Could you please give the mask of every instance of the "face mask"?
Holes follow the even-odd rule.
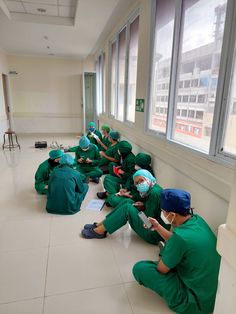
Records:
[[[135,170],[139,170],[142,169],[140,166],[136,165],[135,166]]]
[[[163,221],[165,224],[169,224],[169,225],[173,223],[174,217],[173,218],[171,222],[166,218],[171,214],[169,213],[166,217],[163,212],[164,211],[161,211],[161,215],[160,216]]]
[[[89,130],[90,132],[94,132],[95,130],[95,128],[94,127],[90,127]]]
[[[121,154],[119,150],[118,151],[118,155],[121,156]]]
[[[149,188],[149,187],[148,183],[144,181],[144,182],[141,183],[137,185],[137,190],[142,193],[144,193],[148,192]]]
[[[82,148],[83,151],[88,151],[89,147],[85,148]]]

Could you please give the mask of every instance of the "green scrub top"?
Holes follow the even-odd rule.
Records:
[[[208,313],[212,311],[214,307],[215,298],[217,287],[220,258],[216,250],[216,237],[205,221],[199,215],[193,215],[193,217],[188,220],[183,224],[173,229],[173,235],[170,237],[161,253],[163,262],[169,269],[175,269],[180,279],[187,288],[188,299],[193,302],[199,302],[202,313]],[[181,303],[178,307],[178,313],[181,313]]]
[[[69,149],[69,152],[75,152],[75,160],[77,164],[78,167],[86,171],[90,171],[92,168],[97,166],[99,162],[100,158],[100,155],[97,146],[93,144],[91,144],[90,143],[89,148],[87,151],[83,151],[80,146],[73,147]],[[82,158],[85,160],[88,158],[92,160],[92,163],[78,163],[77,160],[79,159]]]
[[[107,149],[111,146],[111,142],[109,141],[108,136],[106,137],[107,136],[103,136],[101,142],[102,140],[102,142],[106,147],[107,145]],[[106,149],[105,149],[100,145],[98,146],[99,150],[104,151],[106,151]]]
[[[51,176],[49,182],[46,208],[49,213],[68,215],[73,214],[79,211],[82,202],[86,194],[88,189],[88,185],[82,182],[81,177],[79,172],[66,165],[56,167]]]
[[[94,144],[98,147],[100,148],[100,146],[97,142],[95,138],[92,136],[90,132],[88,132],[86,136],[87,136],[90,141],[90,143]],[[101,141],[102,141],[102,135],[100,131],[99,130],[95,130],[93,133],[98,136]]]
[[[131,152],[125,157],[121,163],[121,168],[125,173],[121,176],[123,180],[127,181],[133,174],[135,171],[135,157],[133,153]]]
[[[115,159],[119,161],[120,159],[120,157],[118,153],[119,146],[119,142],[118,142],[113,145],[110,143],[111,144],[105,152],[105,154],[109,157],[115,158]],[[110,163],[111,162],[107,159],[103,157],[102,157],[99,163],[100,167],[102,165],[106,165]]]
[[[52,172],[55,167],[53,167],[49,162],[49,158],[39,165],[39,166],[35,174],[35,187],[36,191],[40,194],[47,194],[47,190],[45,188],[46,185],[48,185],[48,183],[50,176]]]

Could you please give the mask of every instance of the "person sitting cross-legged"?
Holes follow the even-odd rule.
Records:
[[[152,231],[165,239],[166,243],[160,254],[160,259],[157,261],[141,261],[135,264],[133,268],[133,274],[138,283],[152,290],[163,297],[169,308],[175,312],[181,314],[207,314],[213,312],[217,287],[220,262],[220,257],[216,250],[216,237],[205,221],[198,215],[192,213],[190,201],[190,194],[185,191],[177,189],[164,189],[161,194],[160,203],[163,220],[172,225],[173,229],[171,233],[167,230],[154,218],[148,218],[152,224]]]
[[[110,206],[114,206],[113,199],[122,187],[129,188],[130,183],[132,179],[132,175],[134,174],[135,170],[134,165],[135,167],[135,157],[132,151],[132,146],[129,142],[125,141],[120,141],[118,152],[121,158],[120,164],[112,163],[109,164],[109,174],[105,176],[103,184],[104,186],[105,192],[98,192],[97,194],[98,198],[102,199],[106,199],[106,203],[110,205]]]
[[[97,183],[99,183],[99,179],[102,175],[103,174],[101,170],[99,169],[98,164],[100,159],[100,155],[98,149],[96,145],[90,143],[89,139],[86,136],[82,136],[79,142],[79,146],[76,146],[69,149],[69,152],[75,152],[76,168],[80,173],[86,176],[87,181],[91,181]]]
[[[74,158],[68,154],[64,154],[60,160],[60,164],[53,172],[50,178],[49,183],[48,191],[46,208],[47,212],[54,214],[69,215],[75,214],[80,210],[81,204],[88,190],[88,185],[82,182],[80,173],[72,168],[74,163]]]
[[[36,191],[40,194],[47,194],[48,188],[48,182],[51,174],[55,167],[59,166],[59,161],[63,154],[64,153],[60,150],[51,150],[49,153],[49,159],[45,160],[44,162],[40,164],[36,172],[35,177],[35,187]]]
[[[152,244],[158,244],[163,238],[157,233],[144,228],[143,223],[140,219],[138,215],[140,210],[144,211],[147,216],[152,216],[156,218],[158,222],[168,228],[165,224],[160,217],[160,196],[162,189],[156,182],[156,179],[152,176],[150,172],[146,170],[138,170],[133,176],[134,181],[141,196],[143,200],[142,202],[133,202],[129,203],[125,201],[121,203],[113,209],[113,211],[108,214],[104,220],[98,223],[88,224],[85,225],[82,231],[82,236],[87,239],[95,238],[100,239],[107,237],[107,233],[111,234],[123,226],[128,222],[133,230],[145,241]]]

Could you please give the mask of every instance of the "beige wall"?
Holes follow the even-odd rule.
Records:
[[[8,74],[8,65],[6,53],[4,51],[0,50],[0,140],[2,142],[3,135],[7,128],[7,120],[5,108],[5,103],[3,94],[2,75],[3,74],[9,75]]]
[[[133,144],[134,152],[145,151],[150,153],[153,158],[153,164],[156,175],[159,182],[164,188],[171,187],[186,189],[192,194],[192,205],[208,222],[215,231],[219,225],[225,222],[227,213],[231,187],[233,176],[233,169],[212,161],[198,154],[194,151],[190,152],[182,147],[162,139],[156,137],[145,132],[145,113],[136,112],[134,125],[130,125],[111,119],[108,114],[99,116],[101,123],[108,123],[113,128],[120,131],[123,137],[127,139]],[[106,107],[108,113],[109,97],[109,75],[108,66],[109,42],[117,31],[121,28],[128,17],[136,8],[140,9],[139,47],[138,56],[137,90],[136,97],[145,99],[145,106],[147,106],[147,100],[150,52],[149,48],[150,42],[150,37],[146,34],[150,34],[150,24],[152,8],[150,0],[140,0],[127,13],[101,46],[96,53],[97,54],[103,49],[106,54],[106,67],[107,71],[106,88]]]
[[[60,59],[49,57],[36,57],[8,55],[9,67],[13,70],[17,71],[18,75],[12,76],[11,81],[13,96],[13,117],[15,130],[19,133],[30,133],[34,132],[43,133],[48,132],[61,133],[80,132],[82,127],[81,90],[82,61],[64,59]]]

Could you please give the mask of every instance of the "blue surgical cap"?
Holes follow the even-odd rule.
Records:
[[[88,136],[82,136],[79,142],[79,145],[82,149],[88,147],[90,143],[90,140],[86,137]]]
[[[74,158],[69,154],[64,154],[60,159],[59,163],[61,164],[59,165],[67,165],[72,166],[74,163]]]
[[[144,169],[139,169],[141,170],[136,171],[133,176],[133,179],[138,176],[141,176],[150,180],[154,183],[156,183],[156,180],[154,176],[153,178],[153,176],[149,171]]]
[[[168,212],[174,212],[180,214],[185,214],[190,213],[191,194],[186,191],[178,189],[165,189],[161,192],[160,201],[160,208]]]
[[[53,160],[59,158],[63,155],[63,152],[60,150],[51,150],[49,153],[50,160],[51,159]]]

